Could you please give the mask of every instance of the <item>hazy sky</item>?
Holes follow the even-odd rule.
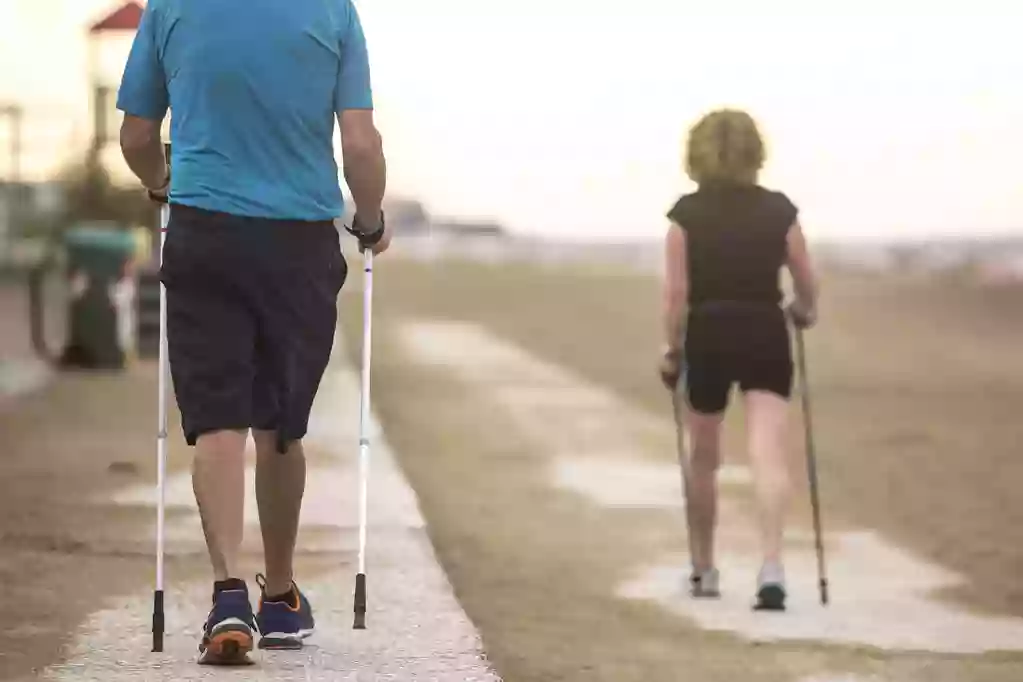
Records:
[[[368,36],[393,192],[419,195],[434,212],[494,216],[516,229],[575,237],[662,233],[664,212],[678,192],[689,189],[680,168],[681,146],[687,127],[703,110],[723,104],[747,107],[761,123],[771,154],[763,183],[785,190],[802,209],[807,230],[823,236],[920,235],[1023,230],[1023,83],[1022,10],[1007,0],[901,0],[725,2],[558,0],[362,0],[359,4]],[[83,44],[77,26],[112,4],[97,0],[0,0],[0,98],[17,95],[28,104],[48,102],[55,127],[85,124]]]

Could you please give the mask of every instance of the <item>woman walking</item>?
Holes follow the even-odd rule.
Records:
[[[787,434],[793,367],[787,316],[799,327],[810,327],[816,319],[817,288],[796,208],[784,194],[761,187],[757,181],[765,157],[763,140],[753,119],[745,112],[726,109],[708,113],[689,132],[685,168],[698,190],[681,197],[668,214],[664,300],[665,349],[660,368],[662,380],[676,395],[677,418],[688,428],[689,446],[681,452],[692,568],[690,583],[693,597],[718,597],[718,572],[713,555],[717,500],[716,475],[720,460],[720,432],[732,385],[737,384],[743,396],[746,418],[746,445],[755,483],[763,561],[757,580],[756,609],[784,610],[786,594],[782,554],[784,519],[790,489]],[[795,301],[784,310],[779,277],[785,267],[793,278]]]

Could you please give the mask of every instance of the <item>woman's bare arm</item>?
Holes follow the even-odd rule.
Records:
[[[688,300],[688,280],[685,230],[672,221],[667,232],[665,253],[666,263],[663,288],[663,321],[667,350],[680,350],[684,334]]]
[[[818,293],[818,284],[809,254],[806,242],[800,223],[796,221],[789,229],[787,237],[787,267],[792,277],[796,299],[796,303],[801,311],[811,316],[816,312]]]

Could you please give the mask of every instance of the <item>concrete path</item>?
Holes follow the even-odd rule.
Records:
[[[751,641],[805,640],[870,646],[888,650],[913,650],[955,654],[1023,650],[1023,619],[971,613],[940,598],[941,590],[960,584],[965,578],[892,545],[869,529],[826,533],[832,602],[826,609],[816,603],[816,566],[812,532],[794,523],[787,532],[787,574],[791,596],[787,614],[753,612],[751,608],[758,565],[758,540],[742,501],[750,497],[751,476],[745,467],[726,467],[721,471],[717,544],[723,591],[721,600],[693,600],[687,595],[688,556],[654,547],[651,556],[627,556],[631,577],[616,590],[620,597],[654,602],[707,630],[731,632]],[[475,324],[431,322],[408,322],[402,337],[409,355],[426,364],[441,365],[511,417],[523,433],[534,433],[536,442],[550,452],[550,484],[610,509],[668,509],[677,514],[677,528],[684,528],[682,485],[674,450],[674,426],[667,417],[656,417],[635,408],[613,392],[537,357]],[[669,448],[657,459],[649,457],[653,442]],[[806,510],[805,498],[794,501]]]
[[[367,572],[369,597],[366,631],[352,630],[352,605],[357,546],[357,459],[359,396],[358,378],[344,363],[340,337],[335,345],[335,360],[320,388],[306,442],[311,456],[299,544],[298,580],[314,605],[318,630],[302,652],[256,652],[253,657],[257,665],[242,669],[207,668],[195,664],[199,634],[210,604],[209,580],[180,580],[168,569],[168,633],[165,654],[150,654],[151,591],[110,602],[105,609],[93,614],[80,630],[63,663],[44,672],[43,679],[61,681],[97,680],[101,682],[217,679],[331,681],[429,680],[439,682],[500,682],[484,660],[476,632],[452,594],[451,587],[435,559],[415,496],[397,467],[379,428],[374,424],[370,488]],[[168,489],[168,553],[201,555],[205,548],[188,475],[172,477]],[[254,493],[247,498],[245,560],[261,556]],[[116,500],[154,515],[155,494],[152,487],[125,489]]]

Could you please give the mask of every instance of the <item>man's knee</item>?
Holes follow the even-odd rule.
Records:
[[[284,443],[282,449],[278,431],[274,430],[260,429],[253,429],[252,432],[257,454],[259,457],[271,455],[275,456],[301,454],[302,452],[302,443],[301,439],[291,440]]]
[[[227,453],[244,452],[245,443],[247,436],[248,429],[213,429],[201,432],[196,435],[196,446],[204,450],[210,450],[223,451]]]

